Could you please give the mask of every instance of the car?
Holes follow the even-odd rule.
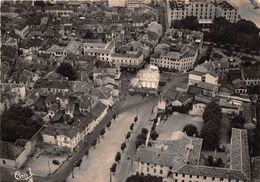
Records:
[[[59,161],[54,159],[53,162],[53,164],[58,165],[60,165],[60,162]]]

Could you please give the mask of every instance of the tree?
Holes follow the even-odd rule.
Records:
[[[83,38],[88,39],[93,39],[93,32],[90,30],[86,30],[85,37]]]
[[[136,123],[138,121],[138,117],[136,116],[135,115],[134,122]]]
[[[206,106],[206,107],[204,111],[203,116],[204,123],[209,122],[207,121],[212,121],[216,123],[219,127],[220,125],[220,123],[222,118],[222,114],[220,106],[215,102],[214,101],[210,103]]]
[[[125,142],[121,144],[121,149],[123,152],[126,147],[126,143]]]
[[[239,21],[238,21],[235,25],[236,30],[240,33],[241,33],[245,34],[250,35],[254,34],[257,35],[259,34],[259,30],[255,23],[252,23],[254,22],[247,20],[243,19]]]
[[[137,138],[137,139],[146,140],[147,138],[146,134],[142,133],[138,135]]]
[[[117,164],[115,163],[114,162],[110,169],[111,171],[111,172],[115,173],[116,171]]]
[[[130,130],[132,131],[134,126],[133,122],[130,126]]]
[[[90,144],[94,147],[94,149],[97,143],[97,139],[96,139]]]
[[[74,72],[72,65],[70,63],[62,62],[64,63],[60,63],[62,64],[58,67],[57,72],[58,73],[64,76],[64,77],[68,77],[69,80],[75,80],[77,79],[77,75],[75,71]]]
[[[13,105],[7,110],[2,113],[1,118],[1,138],[3,141],[14,142],[18,139],[20,138],[27,139],[31,139],[32,136],[41,128],[42,124],[42,119],[38,118],[39,117],[34,116],[33,111],[28,107],[23,107],[15,105]]]
[[[142,133],[146,135],[147,135],[148,131],[146,128],[142,128]]]
[[[181,29],[183,26],[180,20],[173,20],[171,23],[171,27],[175,29]]]
[[[214,150],[218,148],[219,146],[219,129],[213,121],[207,121],[209,122],[204,123],[201,133],[201,137],[203,138],[203,148],[206,150]]]
[[[136,149],[140,146],[145,144],[146,141],[141,139],[138,139],[135,141]]]
[[[196,136],[197,137],[199,133],[197,127],[192,124],[188,124],[184,126],[183,131],[184,132],[189,136]]]
[[[127,141],[130,137],[131,135],[131,132],[128,132],[126,136]]]
[[[176,20],[172,21],[171,26],[173,27],[171,28],[180,29],[185,29],[194,30],[198,30],[200,27],[199,23],[196,17],[192,16],[188,16],[183,19],[181,20]]]
[[[107,128],[110,128],[111,124],[111,122],[110,120],[107,124]]]
[[[121,153],[119,152],[118,151],[115,157],[115,161],[118,162],[120,161],[121,157]]]
[[[152,140],[156,140],[159,136],[159,135],[154,129],[152,132],[151,130],[150,136]]]
[[[103,129],[100,131],[100,135],[103,137],[105,133],[105,129]]]
[[[240,113],[237,115],[235,115],[232,121],[232,128],[236,128],[243,129],[244,128],[245,120],[242,114]]]

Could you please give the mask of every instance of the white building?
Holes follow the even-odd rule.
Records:
[[[141,66],[144,60],[144,56],[141,52],[137,51],[127,51],[125,54],[115,53],[112,54],[110,60],[109,60],[112,64],[116,65],[120,65],[122,67],[128,67],[137,68]]]
[[[152,21],[152,23],[151,21],[149,25],[148,23],[148,28],[147,28],[149,31],[154,32],[160,36],[162,36],[163,31],[162,26],[162,25],[155,21]]]
[[[230,149],[227,153],[228,161],[224,161],[224,163],[229,163],[223,167],[213,167],[205,165],[201,155],[202,139],[193,137],[182,136],[173,141],[166,141],[156,144],[152,147],[139,148],[135,156],[133,163],[133,173],[137,173],[143,175],[149,175],[161,177],[163,178],[163,182],[214,182],[212,181],[221,182],[247,182],[251,181],[250,162],[248,147],[247,131],[239,129],[232,128],[232,134],[230,144]]]
[[[87,42],[83,43],[83,51],[85,55],[97,56],[98,60],[105,61],[110,61],[111,59],[111,54],[114,53],[115,49],[115,41],[113,40],[107,43],[93,42]]]
[[[189,76],[188,85],[192,85],[199,82],[204,82],[212,84],[218,84],[218,75],[213,72],[205,73],[197,71],[191,71],[190,73],[189,71]]]
[[[158,67],[152,65],[148,65],[144,70],[140,70],[137,74],[137,76],[131,80],[130,85],[130,87],[136,90],[145,91],[143,90],[149,89],[147,90],[152,90],[157,91],[160,78],[160,76],[159,72]]]
[[[167,5],[168,25],[170,26],[172,21],[175,20],[179,20],[183,19],[187,16],[196,16],[199,21],[199,23],[204,24],[211,24],[215,18],[219,17],[223,17],[227,19],[229,21],[233,23],[237,22],[238,20],[238,15],[237,8],[233,6],[225,0],[213,1],[215,0],[196,0],[198,1],[192,0],[167,0]]]
[[[180,52],[164,52],[160,55],[158,56],[151,57],[151,64],[159,67],[160,68],[165,69],[171,71],[186,72],[192,69],[196,59],[198,55],[198,50],[196,50],[191,47],[190,47],[185,50],[186,51]]]

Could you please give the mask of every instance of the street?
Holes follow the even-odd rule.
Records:
[[[114,181],[123,181],[128,175],[131,169],[130,160],[124,160],[126,156],[134,154],[135,150],[135,145],[134,141],[136,137],[140,132],[141,128],[149,124],[148,122],[153,106],[154,100],[157,98],[146,98],[142,101],[142,96],[128,96],[125,101],[119,109],[119,114],[115,122],[112,122],[110,129],[106,129],[106,132],[103,138],[100,138],[100,143],[97,144],[96,148],[92,148],[89,153],[88,157],[83,157],[83,161],[80,168],[74,168],[74,179],[70,174],[66,181],[80,182],[90,178],[92,182],[109,181],[109,176],[110,168],[114,162],[116,152],[121,151],[121,160],[117,168],[116,174],[113,177]],[[128,131],[130,131],[129,127],[134,120],[134,118],[137,114],[138,113],[139,121],[138,121],[130,138],[131,142],[129,148],[129,142],[127,142],[127,147],[124,153],[122,153],[120,148],[121,144],[125,141],[125,136]],[[137,104],[139,108],[137,112]]]

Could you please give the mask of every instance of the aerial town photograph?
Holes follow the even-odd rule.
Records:
[[[0,81],[0,182],[260,182],[260,0],[0,0],[1,29],[0,38],[1,70]]]

